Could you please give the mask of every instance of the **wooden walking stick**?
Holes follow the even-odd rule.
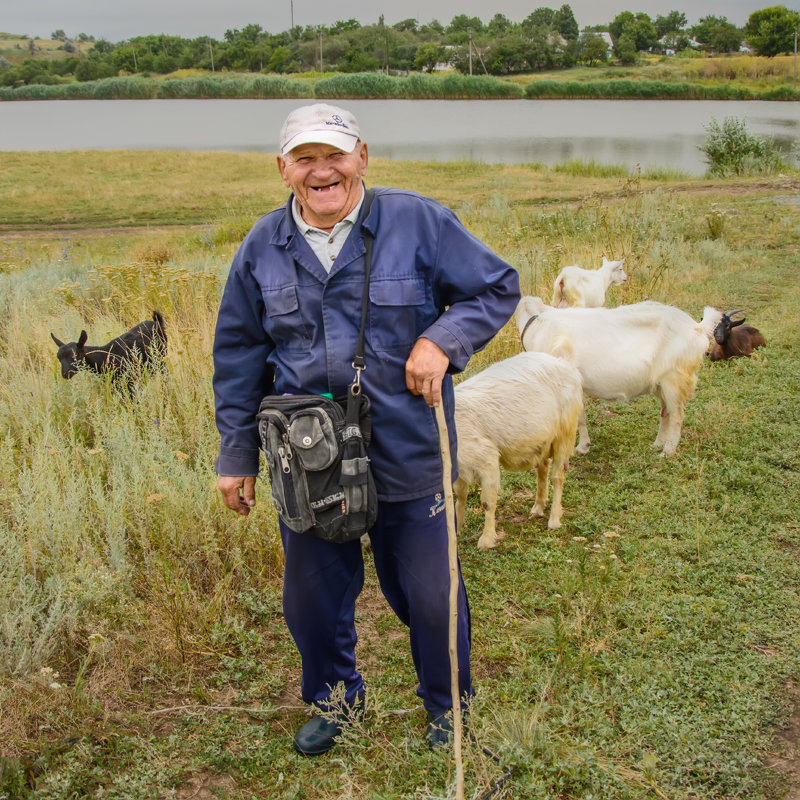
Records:
[[[443,484],[448,535],[448,547],[450,586],[449,597],[449,647],[453,725],[453,740],[456,775],[456,800],[464,800],[464,776],[462,756],[462,717],[459,684],[457,642],[457,603],[459,583],[457,549],[457,535],[452,483],[452,463],[449,444],[449,438],[443,403],[441,401],[435,408],[443,470]]]

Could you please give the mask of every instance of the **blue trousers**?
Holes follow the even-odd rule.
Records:
[[[400,503],[380,503],[377,520],[370,534],[374,561],[381,590],[397,617],[409,628],[411,652],[419,683],[417,693],[428,711],[436,714],[452,707],[448,642],[449,618],[449,571],[446,517],[441,495]],[[344,683],[347,704],[353,704],[365,691],[364,682],[356,666],[355,649],[357,638],[354,619],[356,599],[364,584],[364,563],[360,540],[336,545],[308,535],[293,533],[281,523],[281,534],[285,556],[283,603],[285,619],[302,659],[302,697],[305,702],[324,708],[334,685]],[[469,607],[459,565],[457,654],[459,665],[460,697],[472,696],[469,662],[471,640]]]

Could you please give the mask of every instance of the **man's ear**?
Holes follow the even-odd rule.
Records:
[[[277,156],[276,160],[280,175],[283,181],[287,188],[291,188],[291,184],[288,178],[286,168],[286,162],[281,156]]]

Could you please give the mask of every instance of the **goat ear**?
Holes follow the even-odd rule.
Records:
[[[82,330],[79,337],[78,342],[77,341],[78,346],[83,347],[88,339],[88,335],[86,331]]]
[[[51,337],[58,347],[61,347],[65,344],[60,340],[51,332]]]

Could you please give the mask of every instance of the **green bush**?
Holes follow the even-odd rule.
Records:
[[[751,134],[747,131],[745,121],[734,117],[726,117],[721,126],[714,118],[705,128],[707,134],[706,141],[698,147],[705,155],[709,163],[708,173],[713,176],[774,174],[787,167],[773,141],[767,138]]]

